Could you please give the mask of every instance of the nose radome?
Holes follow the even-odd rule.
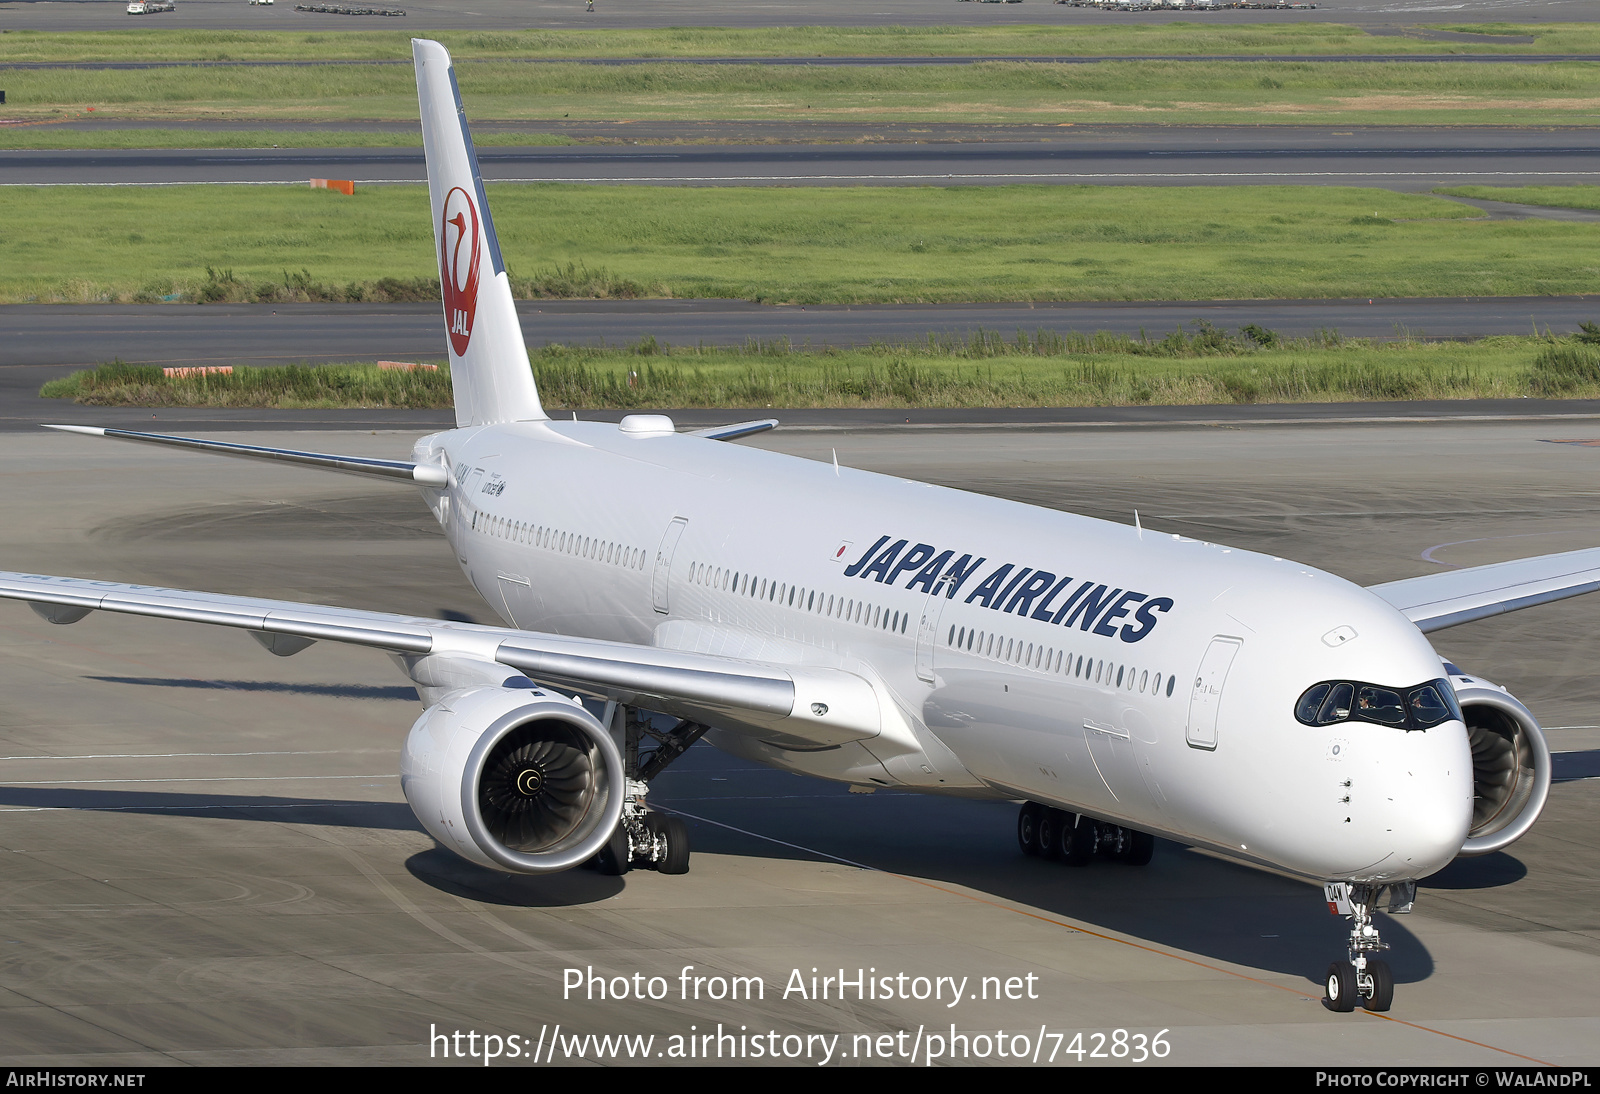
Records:
[[[1437,872],[1458,856],[1468,835],[1472,814],[1473,792],[1471,758],[1462,724],[1453,721],[1426,731],[1432,738],[1421,741],[1422,733],[1408,734],[1383,760],[1373,775],[1379,784],[1378,806],[1394,854],[1382,867],[1392,877],[1421,878]]]

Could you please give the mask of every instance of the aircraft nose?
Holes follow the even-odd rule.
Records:
[[[1466,747],[1464,728],[1455,722],[1427,730],[1435,739],[1420,742],[1421,733],[1411,734],[1412,740],[1374,775],[1379,784],[1380,812],[1393,851],[1391,862],[1384,865],[1397,877],[1422,878],[1441,869],[1458,855],[1469,831],[1472,813],[1473,788],[1470,752]],[[1460,736],[1460,749],[1452,747],[1451,736]]]

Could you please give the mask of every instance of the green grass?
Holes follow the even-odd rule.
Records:
[[[499,184],[488,187],[503,251],[518,290],[527,294],[741,298],[773,303],[1520,295],[1593,292],[1600,273],[1600,224],[1478,218],[1475,209],[1437,197],[1338,187],[1091,187],[1087,186],[710,188]],[[0,230],[0,303],[184,300],[405,299],[435,294],[437,275],[426,193],[421,186],[363,187],[352,197],[300,187],[196,187],[157,188],[16,188],[5,191],[8,215]]]
[[[1533,44],[1428,41],[1420,38],[1370,35],[1358,28],[1333,24],[1219,26],[1200,21],[1151,26],[863,27],[795,27],[735,29],[708,27],[623,30],[429,31],[459,59],[653,57],[1060,55],[1296,53],[1312,54],[1477,53],[1600,53],[1600,26],[1593,23],[1452,25],[1440,29],[1511,36],[1533,35]],[[410,57],[410,35],[407,31],[257,32],[131,28],[110,32],[55,33],[12,29],[0,35],[0,62],[116,61],[377,60]]]
[[[545,347],[533,353],[533,369],[547,408],[628,409],[673,408],[1070,406],[1600,396],[1600,349],[1568,339],[1496,337],[1470,343],[1346,340],[1329,331],[1314,339],[1289,340],[1254,325],[1234,334],[1199,323],[1161,338],[1018,332],[1015,339],[984,331],[965,340],[933,337],[922,343],[813,351],[781,342],[730,348],[670,347],[649,337],[628,348]],[[96,405],[311,408],[349,406],[450,407],[448,371],[401,373],[356,365],[237,368],[232,375],[166,379],[159,368],[115,363],[46,384],[40,395]]]
[[[468,113],[474,121],[566,118],[583,120],[798,119],[855,122],[1359,124],[1594,124],[1600,120],[1600,63],[1504,64],[1113,61],[1090,65],[996,62],[961,65],[814,68],[660,63],[621,67],[481,61],[461,64],[457,70]],[[310,70],[285,66],[135,70],[19,70],[6,73],[9,118],[38,121],[84,118],[137,118],[143,121],[214,119],[248,120],[274,130],[296,122],[415,119],[415,80],[408,66],[331,65]],[[0,140],[39,141],[25,129],[0,128]]]
[[[83,405],[171,407],[184,406],[308,408],[361,407],[420,409],[452,406],[448,368],[412,371],[381,369],[374,365],[297,365],[267,368],[236,366],[232,374],[213,374],[190,377],[166,377],[159,366],[128,365],[117,361],[46,383],[39,394],[47,398],[70,398]]]
[[[152,128],[99,130],[63,130],[47,124],[0,128],[0,149],[139,149],[170,148],[201,149],[368,147],[421,147],[420,131],[366,131],[358,129],[320,130],[258,129],[221,130]],[[563,146],[578,143],[569,137],[539,133],[474,133],[474,144],[479,147],[510,146]]]
[[[1437,188],[1435,192],[1454,196],[1540,206],[1600,211],[1600,185],[1574,185],[1570,186],[1538,186],[1516,187],[1462,186]]]

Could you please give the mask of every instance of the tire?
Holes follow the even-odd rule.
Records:
[[[1372,995],[1362,998],[1362,1007],[1373,1012],[1387,1012],[1392,1004],[1394,986],[1392,973],[1386,962],[1379,960],[1369,960],[1367,966],[1372,982]]]
[[[659,833],[665,836],[667,847],[665,855],[654,867],[660,874],[679,875],[687,873],[689,869],[690,853],[689,835],[686,824],[682,819],[675,816],[667,816],[663,817],[658,814],[650,814],[651,819],[660,818],[657,822]]]
[[[1353,1011],[1358,995],[1354,966],[1348,961],[1336,961],[1330,965],[1325,978],[1325,996],[1322,1002],[1326,1008],[1334,1012],[1347,1013]]]
[[[1059,859],[1065,866],[1080,867],[1088,865],[1093,858],[1098,841],[1096,828],[1097,822],[1085,816],[1068,814],[1070,821],[1061,829],[1057,842]]]
[[[1152,860],[1155,843],[1155,837],[1151,834],[1130,829],[1130,839],[1120,855],[1120,862],[1133,866],[1145,866]]]
[[[595,864],[600,873],[609,876],[620,876],[625,874],[631,869],[631,855],[628,835],[625,827],[620,821],[596,857]]]
[[[1064,813],[1058,810],[1041,807],[1039,820],[1036,831],[1041,857],[1052,860],[1057,859],[1060,852],[1059,843],[1060,833],[1072,824],[1072,814]]]
[[[1018,814],[1017,833],[1019,846],[1025,855],[1037,857],[1041,854],[1041,846],[1039,840],[1039,820],[1044,808],[1031,801],[1023,804]]]

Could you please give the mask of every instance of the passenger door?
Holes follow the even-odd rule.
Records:
[[[652,594],[654,610],[662,614],[667,614],[669,610],[669,585],[673,559],[677,545],[687,523],[686,518],[677,517],[670,522],[664,534],[656,556],[652,581]]]
[[[1242,639],[1226,636],[1216,636],[1210,643],[1199,667],[1192,689],[1186,738],[1191,747],[1207,750],[1215,750],[1218,742],[1218,718],[1223,690],[1230,668],[1242,644]]]

